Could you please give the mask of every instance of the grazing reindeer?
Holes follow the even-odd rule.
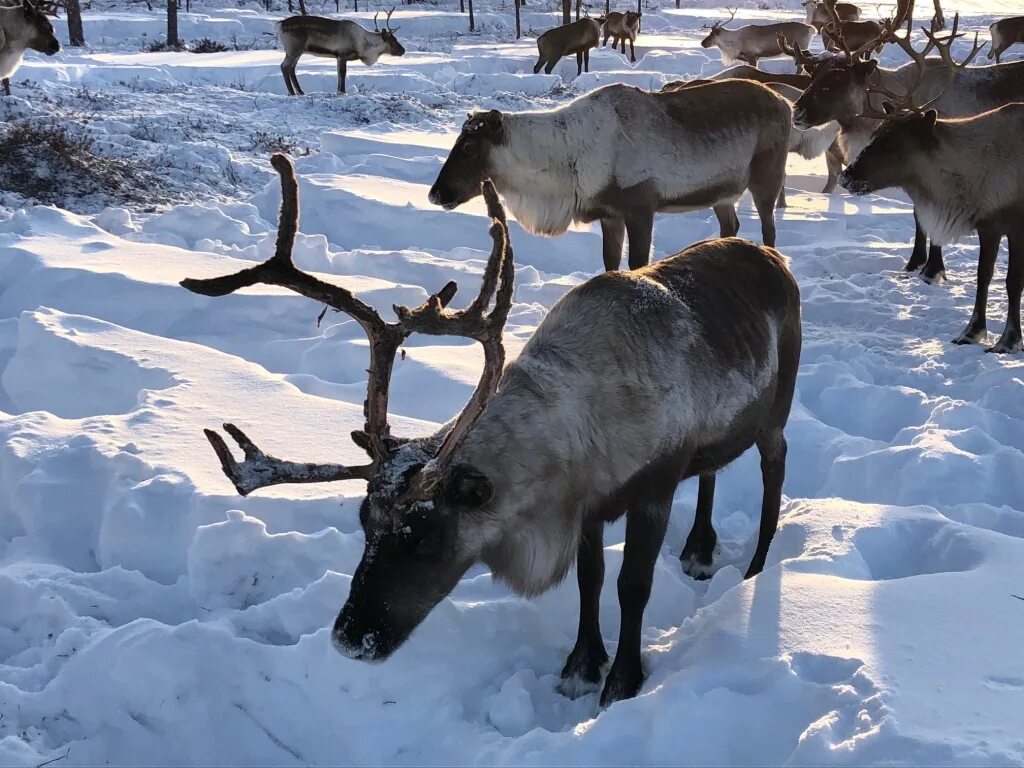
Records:
[[[606,271],[619,268],[624,238],[628,233],[630,269],[649,262],[655,212],[686,211],[712,207],[719,221],[722,236],[735,235],[740,225],[733,204],[749,188],[759,215],[764,244],[775,245],[774,206],[784,179],[792,116],[790,104],[766,87],[751,81],[737,80],[707,84],[668,93],[652,93],[620,83],[599,88],[553,111],[504,114],[498,111],[471,114],[429,193],[430,202],[451,210],[479,195],[481,179],[490,178],[521,225],[535,234],[560,235],[573,223],[600,220],[603,236],[603,255]]]
[[[847,158],[855,159],[885,115],[881,102],[912,90],[924,99],[941,96],[934,106],[941,115],[948,117],[965,117],[981,113],[1014,101],[1024,101],[1024,62],[965,68],[950,86],[948,82],[948,68],[945,61],[952,38],[939,44],[930,30],[923,30],[929,40],[924,50],[918,51],[909,43],[912,18],[908,16],[906,35],[896,35],[890,23],[882,33],[907,53],[913,61],[896,69],[883,69],[874,61],[859,61],[855,55],[834,62],[817,70],[811,84],[794,106],[794,123],[803,129],[835,119],[841,126],[840,142]],[[941,246],[932,243],[930,247],[926,236],[915,214],[916,231],[913,252],[904,269],[920,273],[922,278],[929,283],[942,278],[945,272]],[[937,45],[940,56],[925,58]],[[979,48],[971,53],[971,60],[980,52]]]
[[[630,49],[630,62],[636,62],[634,47],[635,41],[639,31],[642,14],[641,12],[628,11],[624,13],[618,12],[611,12],[604,17],[603,24],[604,35],[602,47],[607,44],[609,37],[612,38],[613,49],[621,44],[621,53],[625,55],[625,41],[629,39]]]
[[[10,96],[10,87],[9,78],[16,72],[22,61],[26,48],[52,56],[60,50],[60,45],[55,36],[52,24],[29,0],[24,0],[21,5],[0,7],[0,78],[5,96]]]
[[[1024,155],[1019,144],[1024,133],[1024,104],[1013,103],[973,117],[939,120],[937,111],[923,107],[901,112],[890,106],[891,118],[885,121],[853,164],[844,171],[839,183],[856,194],[865,194],[891,187],[902,187],[914,202],[921,227],[934,243],[944,244],[971,231],[977,231],[980,247],[974,312],[964,330],[953,342],[958,344],[973,343],[987,338],[986,313],[988,291],[1000,242],[1005,234],[1009,242],[1009,265],[1006,281],[1009,305],[1005,328],[998,342],[985,351],[1002,353],[1022,351],[1020,308],[1024,277]]]
[[[1024,15],[1000,20],[990,25],[991,46],[987,56],[990,60],[994,58],[997,64],[1000,63],[1000,57],[1008,48],[1017,43],[1024,43]]]
[[[718,47],[724,64],[729,65],[737,61],[743,61],[755,67],[759,59],[785,55],[779,44],[778,38],[781,34],[788,41],[807,48],[815,31],[812,26],[798,22],[786,22],[761,25],[750,25],[731,30],[724,26],[734,19],[736,11],[732,11],[729,19],[723,22],[714,22],[711,26],[703,25],[709,32],[701,43],[702,48]]]
[[[403,56],[406,51],[394,35],[398,28],[392,29],[389,24],[394,7],[387,14],[385,30],[377,27],[377,13],[374,17],[375,32],[371,32],[353,21],[337,20],[314,16],[294,16],[277,23],[276,30],[286,52],[281,67],[286,86],[290,95],[304,95],[296,75],[296,66],[299,59],[304,53],[336,59],[338,79],[337,88],[338,93],[344,93],[348,61],[360,60],[367,66],[373,66],[382,55]]]
[[[641,271],[604,273],[573,289],[552,308],[515,361],[505,366],[502,331],[512,300],[514,268],[504,213],[491,183],[483,183],[493,242],[479,294],[466,311],[444,310],[456,289],[451,283],[416,310],[396,306],[397,321],[389,323],[349,292],[296,269],[290,256],[297,225],[297,187],[290,161],[274,155],[284,188],[276,254],[263,264],[223,277],[181,283],[193,292],[217,296],[260,283],[283,286],[349,314],[367,330],[371,351],[365,428],[352,436],[372,460],[362,467],[285,462],[263,452],[236,426],[224,425],[245,455],[239,463],[218,432],[205,431],[228,477],[242,495],[272,484],[363,478],[369,485],[359,513],[367,544],[332,632],[334,648],[350,658],[378,662],[391,655],[476,562],[518,593],[532,597],[563,581],[575,558],[581,601],[578,639],[564,666],[562,690],[573,694],[598,687],[607,658],[597,615],[604,574],[603,526],[626,515],[626,541],[618,585],[621,614],[620,642],[601,695],[602,706],[635,695],[642,687],[641,631],[657,558],[664,539],[676,487],[685,477],[700,476],[699,508],[683,555],[698,574],[710,564],[716,537],[711,521],[715,473],[755,444],[760,452],[763,487],[760,532],[747,577],[760,573],[777,525],[787,449],[784,431],[793,397],[801,344],[800,298],[797,286],[778,252],[737,238],[704,241]],[[482,342],[485,362],[482,377],[463,413],[431,437],[403,441],[390,436],[387,420],[389,378],[397,349],[412,332],[470,337]]]
[[[536,75],[543,66],[545,74],[551,74],[560,59],[565,56],[576,54],[578,69],[578,76],[584,71],[589,72],[589,55],[590,49],[597,47],[600,38],[601,24],[597,19],[587,17],[546,31],[537,38],[539,57],[533,71]]]
[[[802,0],[806,11],[805,23],[814,27],[820,33],[822,28],[831,22],[833,18],[828,8],[822,0]],[[855,21],[860,19],[860,8],[852,3],[838,2],[833,5],[835,13],[843,21]]]

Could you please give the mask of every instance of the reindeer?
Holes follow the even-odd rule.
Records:
[[[613,49],[621,44],[621,53],[625,55],[625,42],[628,38],[630,45],[630,62],[636,62],[634,47],[635,40],[639,31],[642,14],[641,12],[628,11],[624,13],[618,12],[608,13],[603,19],[602,25],[604,33],[602,48],[607,44],[609,37],[612,38]]]
[[[841,51],[847,46],[858,51],[858,56],[867,59],[873,51],[876,55],[881,52],[885,44],[881,26],[878,22],[871,20],[858,21],[844,20],[837,25],[829,24],[822,27],[820,31],[820,35],[826,51]],[[873,46],[864,45],[873,42]]]
[[[856,51],[817,70],[811,84],[794,106],[794,124],[803,129],[835,119],[841,126],[840,143],[847,158],[856,158],[886,115],[882,109],[882,102],[913,90],[923,99],[941,96],[934,106],[941,115],[949,117],[964,117],[978,114],[1014,101],[1024,101],[1024,62],[965,68],[950,86],[946,61],[953,37],[939,43],[930,30],[923,30],[929,43],[920,52],[909,43],[913,17],[906,13],[906,35],[895,35],[896,25],[903,22],[887,22],[882,34],[890,41],[900,46],[911,58],[911,62],[896,69],[883,69],[874,61],[860,61]],[[915,244],[905,270],[919,273],[925,281],[930,283],[945,277],[941,246],[933,244],[929,247],[927,238],[915,213]],[[940,57],[926,57],[935,48],[940,53]],[[971,53],[969,63],[979,53],[979,48]]]
[[[1001,56],[1008,48],[1017,43],[1024,43],[1024,16],[1005,18],[996,22],[989,26],[991,45],[987,56],[989,60],[994,59],[999,65]]]
[[[601,24],[597,19],[587,17],[574,22],[550,29],[539,36],[537,42],[539,57],[533,71],[536,75],[543,66],[545,74],[551,74],[560,59],[565,56],[576,54],[578,68],[577,77],[584,71],[589,72],[589,50],[597,47],[600,38]]]
[[[616,270],[621,260],[624,240],[628,233],[630,269],[642,266],[649,262],[655,213],[714,208],[722,236],[735,235],[740,225],[733,204],[749,188],[759,216],[764,244],[775,245],[774,205],[783,183],[792,117],[789,104],[766,87],[750,81],[736,80],[709,84],[670,93],[653,93],[619,83],[599,88],[553,111],[504,114],[496,110],[471,114],[429,193],[429,201],[450,211],[479,195],[481,179],[490,177],[521,225],[534,234],[560,235],[574,222],[601,221],[605,270]]]
[[[811,25],[820,33],[822,28],[833,20],[827,5],[821,0],[803,0],[802,4],[806,11],[805,23]],[[833,5],[835,12],[842,21],[855,21],[860,19],[860,8],[852,3],[838,2]]]
[[[810,40],[815,31],[812,26],[798,22],[786,22],[761,25],[750,25],[731,30],[725,26],[735,18],[735,9],[728,20],[703,26],[710,31],[701,43],[702,48],[718,47],[723,61],[728,66],[738,60],[756,67],[759,59],[784,55],[778,41],[780,34],[789,42],[798,44],[805,48],[809,45]]]
[[[296,75],[296,64],[304,53],[337,59],[337,93],[345,93],[347,62],[359,60],[367,66],[373,66],[382,55],[403,56],[406,51],[394,34],[398,30],[390,28],[390,19],[394,11],[393,7],[387,14],[385,30],[377,27],[378,13],[374,17],[375,30],[371,32],[351,20],[337,20],[315,16],[294,16],[277,23],[275,28],[285,50],[285,57],[281,67],[286,86],[290,95],[304,95]]]
[[[789,152],[809,160],[825,154],[828,170],[828,177],[825,192],[831,192],[834,187],[839,173],[842,169],[841,159],[831,150],[837,139],[839,129],[838,124],[832,123],[805,130],[794,128],[790,131]],[[784,84],[769,81],[764,84],[791,103],[795,101],[802,92],[799,88]],[[673,92],[683,89],[715,82],[715,78],[684,81],[673,81],[662,87],[661,92]],[[776,205],[779,208],[787,207],[784,185],[779,194]]]
[[[0,78],[5,96],[10,96],[10,79],[21,64],[26,48],[51,56],[60,51],[60,45],[55,36],[52,24],[29,0],[24,0],[20,6],[0,6]]]
[[[694,574],[706,575],[717,539],[711,521],[715,473],[755,444],[760,452],[763,488],[760,534],[746,577],[761,572],[777,525],[787,449],[784,432],[794,392],[801,345],[799,290],[780,253],[737,238],[703,241],[640,271],[604,273],[573,289],[552,308],[514,362],[504,365],[502,330],[512,302],[514,265],[504,212],[490,181],[481,185],[491,223],[492,246],[479,294],[465,311],[445,310],[457,287],[451,282],[416,310],[396,306],[397,321],[391,323],[346,290],[296,269],[290,256],[298,217],[297,188],[291,163],[280,153],[271,160],[284,182],[276,254],[266,263],[222,277],[184,280],[181,285],[202,295],[221,296],[260,283],[286,287],[350,315],[368,332],[371,354],[364,429],[353,433],[354,441],[369,454],[371,463],[359,466],[290,462],[265,453],[236,425],[223,425],[245,456],[238,462],[219,433],[205,431],[226,475],[242,495],[274,484],[366,479],[368,492],[359,512],[367,543],[331,635],[334,647],[348,658],[381,662],[397,649],[474,564],[482,563],[517,593],[534,597],[562,581],[576,560],[581,609],[577,642],[563,667],[561,690],[570,695],[598,688],[607,658],[597,616],[604,573],[603,526],[626,515],[626,542],[618,586],[621,614],[619,645],[601,694],[602,706],[635,695],[643,684],[640,631],[677,484],[687,477],[700,477],[699,508],[681,557]],[[480,382],[462,413],[430,437],[408,440],[390,435],[387,412],[389,381],[397,350],[413,332],[469,337],[482,343],[485,363]]]
[[[999,340],[985,351],[999,353],[1023,351],[1020,314],[1021,294],[1024,287],[1024,159],[1019,140],[1024,134],[1024,104],[1012,103],[972,117],[939,120],[937,111],[929,108],[938,98],[920,107],[910,106],[911,90],[897,106],[886,102],[888,116],[855,161],[841,176],[840,183],[858,196],[891,187],[902,187],[914,202],[920,224],[933,243],[945,244],[974,230],[979,236],[979,258],[974,312],[963,332],[952,341],[957,344],[975,343],[987,338],[986,311],[988,291],[1000,242],[1005,234],[1009,242],[1009,265],[1006,282],[1009,305],[1005,328]]]

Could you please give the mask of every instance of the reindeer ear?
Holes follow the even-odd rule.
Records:
[[[503,117],[501,112],[497,110],[490,110],[484,117],[485,123],[490,134],[495,135],[499,134],[501,132],[503,124]]]
[[[925,127],[930,128],[934,127],[936,123],[938,115],[937,111],[935,109],[931,109],[924,113],[923,118],[923,123]]]
[[[351,432],[350,436],[357,446],[361,448],[373,459],[372,446],[372,442],[369,434],[362,430],[356,430]]]
[[[892,104],[892,103],[888,101],[884,101],[882,105],[882,109],[887,115],[891,115],[896,112],[896,108]]]
[[[445,488],[445,496],[448,501],[456,505],[472,508],[479,508],[490,500],[493,494],[493,488],[486,475],[467,465],[457,465],[452,468],[450,476]]]

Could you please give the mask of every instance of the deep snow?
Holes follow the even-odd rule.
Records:
[[[273,488],[239,499],[221,473],[201,429],[234,420],[267,450],[295,460],[362,461],[347,433],[360,426],[367,344],[356,323],[332,314],[317,328],[318,305],[279,289],[261,288],[214,300],[178,288],[179,279],[225,273],[270,255],[279,191],[267,161],[274,140],[293,145],[303,201],[296,263],[347,285],[379,309],[417,303],[452,277],[471,296],[489,246],[481,203],[448,214],[427,204],[426,193],[468,108],[551,106],[609,81],[649,86],[719,70],[720,61],[699,47],[700,28],[722,8],[647,9],[634,65],[607,49],[594,54],[589,76],[563,60],[553,76],[533,76],[534,41],[512,39],[511,7],[479,5],[480,35],[464,35],[466,20],[447,5],[395,11],[409,55],[349,69],[350,96],[333,97],[334,64],[304,58],[298,74],[311,97],[287,99],[273,49],[203,55],[138,52],[163,29],[159,12],[115,10],[86,14],[86,36],[96,48],[27,60],[0,111],[4,118],[52,116],[82,124],[106,151],[157,163],[166,186],[194,202],[128,210],[85,200],[76,214],[5,196],[0,213],[0,764],[34,765],[66,754],[62,764],[639,763],[726,764],[1024,764],[1024,556],[1024,359],[949,344],[971,312],[977,243],[973,237],[947,250],[948,283],[929,286],[901,271],[913,232],[909,205],[903,196],[822,196],[824,160],[792,162],[788,210],[779,212],[779,248],[789,257],[804,300],[805,343],[793,415],[783,517],[764,573],[748,583],[739,578],[753,548],[761,486],[756,455],[743,456],[719,481],[715,518],[724,551],[710,583],[683,576],[677,558],[694,513],[696,482],[681,486],[646,617],[645,662],[650,676],[640,696],[598,712],[596,696],[567,700],[554,687],[577,628],[575,579],[532,602],[512,596],[475,568],[394,657],[380,666],[349,661],[331,649],[326,630],[343,602],[363,545],[357,515],[362,484]],[[459,410],[475,384],[482,355],[463,341],[413,337],[392,383],[392,425],[398,434],[424,434]],[[518,281],[505,344],[513,355],[558,297],[600,269],[598,228],[578,227],[556,240],[531,236],[512,223]],[[272,18],[257,11],[208,9],[182,16],[182,35],[268,46]],[[654,247],[659,258],[718,231],[711,212],[658,216]],[[624,533],[621,523],[608,530],[602,622],[610,651],[617,637],[616,579]],[[971,30],[1023,7],[1018,0],[977,1],[959,5]],[[998,272],[990,303],[990,329],[1000,332],[1007,299]],[[738,19],[796,18],[796,0],[784,9],[741,8]],[[748,198],[740,203],[741,235],[759,232]],[[532,1],[523,28],[540,30],[551,22]]]

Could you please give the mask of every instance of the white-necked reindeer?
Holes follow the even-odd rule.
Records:
[[[780,36],[791,44],[795,43],[806,49],[815,31],[814,27],[800,22],[785,22],[760,25],[749,25],[734,29],[727,29],[726,25],[734,19],[736,11],[732,10],[729,19],[703,26],[710,31],[701,43],[703,48],[718,47],[723,61],[727,66],[740,60],[756,67],[759,59],[786,55],[779,43]]]
[[[182,281],[192,291],[217,297],[259,283],[283,286],[349,314],[368,332],[371,352],[364,428],[352,436],[370,455],[370,464],[356,467],[288,462],[263,453],[237,426],[224,425],[245,454],[239,463],[218,433],[206,431],[226,473],[241,494],[274,484],[363,478],[369,481],[360,516],[367,544],[331,636],[335,647],[349,658],[379,662],[394,652],[475,563],[481,562],[519,594],[536,595],[562,581],[576,560],[581,602],[578,639],[563,668],[563,690],[575,692],[598,687],[607,657],[597,616],[603,577],[603,525],[626,515],[626,542],[618,585],[621,621],[618,649],[600,697],[603,705],[635,695],[642,687],[641,638],[643,618],[676,487],[684,478],[700,475],[699,509],[682,557],[693,573],[706,575],[716,540],[711,520],[715,473],[755,444],[760,451],[763,486],[760,533],[747,576],[761,572],[777,524],[786,460],[785,426],[793,397],[801,343],[800,301],[797,286],[777,251],[735,238],[705,241],[637,272],[606,272],[573,289],[550,310],[516,360],[505,366],[501,334],[512,300],[514,266],[504,213],[492,184],[484,182],[483,193],[491,220],[492,247],[478,296],[465,311],[445,310],[456,289],[452,282],[417,309],[396,307],[397,321],[389,323],[348,291],[298,270],[290,260],[298,212],[295,172],[284,155],[273,156],[284,190],[276,253],[268,262],[221,278]],[[485,363],[480,383],[460,416],[431,437],[403,441],[390,436],[387,418],[388,386],[397,350],[413,332],[470,337],[482,343]]]
[[[783,184],[792,120],[791,105],[764,85],[746,80],[729,80],[661,94],[619,84],[601,87],[555,110],[517,113],[488,112],[471,114],[430,191],[428,200],[450,211],[479,195],[482,179],[490,178],[521,225],[535,234],[562,235],[573,222],[602,222],[604,268],[612,271],[620,266],[624,240],[628,236],[630,269],[649,262],[655,213],[713,208],[723,237],[737,234],[739,224],[734,202],[749,188],[760,219],[763,243],[775,245],[774,207]]]
[[[55,36],[52,24],[29,0],[25,0],[21,5],[11,6],[0,6],[0,81],[5,95],[10,96],[10,86],[9,79],[21,64],[25,51],[31,49],[51,56],[60,51],[60,45]]]
[[[377,13],[374,17],[375,30],[371,32],[351,20],[338,20],[315,16],[294,16],[277,23],[275,28],[285,51],[285,57],[281,67],[286,86],[290,95],[304,95],[296,75],[296,65],[301,56],[306,53],[317,56],[333,58],[337,60],[337,91],[344,94],[348,62],[358,60],[370,67],[384,54],[403,56],[406,49],[400,44],[389,23],[394,7],[387,14],[385,29],[377,28]]]

